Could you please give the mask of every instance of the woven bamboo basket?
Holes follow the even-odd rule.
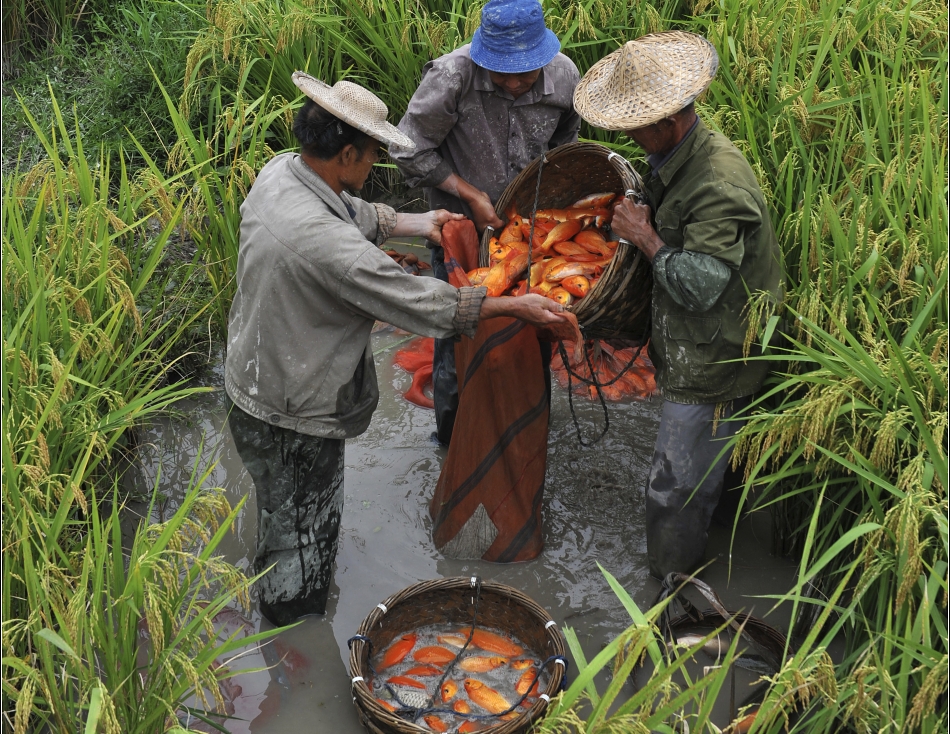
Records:
[[[446,623],[466,628],[471,624],[473,616],[474,579],[467,577],[453,577],[414,584],[386,599],[364,619],[357,633],[370,639],[371,645],[362,640],[354,640],[350,648],[350,676],[357,679],[353,686],[354,701],[362,724],[374,734],[431,734],[431,730],[398,717],[381,706],[373,695],[368,683],[371,676],[370,655],[387,648],[394,639],[421,626]],[[565,644],[562,636],[546,611],[534,601],[516,589],[499,583],[482,582],[479,596],[477,625],[504,631],[515,636],[543,660],[555,655],[565,655]],[[482,730],[491,734],[521,734],[528,731],[544,714],[548,704],[543,698],[539,699],[518,718]],[[549,678],[544,692],[552,699],[560,689],[565,668],[554,663],[546,668]]]
[[[653,282],[650,264],[635,246],[622,242],[617,245],[616,253],[600,279],[584,298],[567,309],[574,313],[586,337],[602,339],[606,338],[639,339],[643,336],[650,317],[650,306]],[[601,145],[589,143],[570,143],[547,152],[542,172],[537,209],[564,208],[586,195],[611,191],[623,196],[628,189],[642,194],[643,186],[641,179],[624,158]],[[521,216],[530,217],[534,208],[538,173],[541,157],[533,161],[509,184],[496,203],[496,212],[501,219],[512,202]],[[488,266],[488,243],[494,231],[487,229],[481,238],[480,265]]]

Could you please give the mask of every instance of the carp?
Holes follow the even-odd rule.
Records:
[[[425,664],[423,665],[415,666],[405,671],[404,675],[408,676],[425,677],[441,675],[442,671],[441,669],[432,665]]]
[[[422,663],[428,663],[438,665],[444,665],[454,660],[456,656],[456,654],[442,647],[436,646],[429,646],[418,649],[413,655],[413,659]]]
[[[406,657],[416,644],[417,638],[416,634],[410,633],[403,636],[387,650],[377,668],[377,670],[382,670],[400,662]]]
[[[473,633],[471,643],[477,647],[484,650],[508,657],[519,657],[524,653],[523,649],[504,636],[482,629],[476,628]]]
[[[441,718],[434,714],[429,714],[424,716],[423,715],[423,720],[428,727],[433,731],[442,733],[444,732],[448,732],[449,726]]]
[[[579,244],[570,240],[553,244],[553,249],[560,254],[573,259],[577,256],[581,258],[597,259],[600,255],[595,255],[586,248]]]
[[[481,731],[486,728],[484,724],[470,720],[461,724],[458,730],[458,734],[470,734]]]
[[[460,648],[464,646],[468,639],[467,633],[463,635],[461,634],[456,635],[452,634],[437,635],[437,641],[441,644],[445,644]]]
[[[545,295],[549,298],[557,302],[566,307],[572,304],[574,300],[573,295],[562,287],[560,286],[555,286]]]
[[[465,689],[470,699],[479,706],[493,714],[500,714],[507,711],[511,708],[511,704],[497,691],[483,683],[473,679],[466,679],[464,682]]]
[[[440,696],[443,703],[447,703],[454,698],[458,691],[458,685],[452,680],[447,680],[442,685],[440,689]]]
[[[468,272],[467,276],[472,286],[477,286],[482,284],[489,273],[491,267],[480,267]]]
[[[580,221],[574,220],[562,222],[553,228],[542,243],[540,247],[542,251],[549,251],[552,246],[559,242],[563,242],[570,239],[581,230],[582,225]]]
[[[386,680],[390,685],[405,686],[425,690],[426,688],[425,684],[412,678],[405,676],[395,676]]]
[[[471,708],[465,700],[459,699],[454,702],[452,707],[455,712],[463,714],[467,714],[471,713]]]
[[[611,258],[615,251],[616,243],[608,243],[600,234],[597,230],[583,230],[573,237],[573,241],[585,249],[591,254],[595,254],[603,258]]]
[[[572,204],[570,208],[605,208],[609,206],[612,201],[616,198],[617,194],[610,192],[591,194],[580,199]]]
[[[520,695],[537,696],[539,692],[538,683],[538,672],[536,668],[532,667],[526,670],[515,684],[515,690]]]
[[[482,283],[488,290],[487,295],[493,297],[500,296],[519,280],[527,268],[528,264],[528,254],[516,251],[512,251],[506,259],[494,265]]]
[[[603,269],[600,261],[595,261],[591,262],[568,262],[557,265],[545,271],[545,280],[552,282],[557,282],[561,281],[565,278],[572,276],[581,275],[586,277],[596,275],[600,275]]]
[[[524,670],[534,665],[535,661],[528,659],[522,659],[510,662],[510,667],[515,670]]]
[[[514,242],[518,242],[522,241],[521,221],[520,218],[512,217],[499,236],[499,243],[503,245]]]
[[[560,281],[560,285],[570,294],[578,298],[582,298],[587,295],[590,289],[590,282],[584,275],[577,275],[564,278]]]
[[[508,662],[506,658],[498,656],[475,656],[463,659],[460,663],[458,667],[468,672],[488,672],[504,665]]]

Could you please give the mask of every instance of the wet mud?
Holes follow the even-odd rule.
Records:
[[[611,572],[644,610],[650,606],[661,587],[648,573],[644,519],[644,489],[658,424],[660,401],[610,403],[610,431],[592,448],[579,446],[564,389],[553,390],[543,519],[545,550],[536,561],[507,565],[445,559],[433,548],[427,504],[435,487],[445,452],[430,437],[435,428],[434,412],[410,404],[401,396],[411,385],[411,376],[391,364],[394,352],[408,337],[383,329],[372,336],[381,393],[380,405],[366,434],[346,442],[343,515],[333,584],[326,616],[306,618],[262,648],[231,662],[234,717],[226,723],[233,733],[274,734],[295,731],[354,733],[363,731],[351,700],[346,641],[380,600],[417,581],[456,575],[475,575],[519,588],[548,610],[557,623],[575,628],[589,660],[631,621],[598,568],[598,563]],[[163,499],[156,505],[156,520],[172,511],[196,465],[214,466],[209,481],[226,489],[232,504],[249,495],[234,531],[218,549],[228,560],[249,572],[256,534],[253,484],[242,465],[227,427],[222,360],[204,379],[217,390],[176,406],[178,415],[145,427],[139,464],[128,480],[139,492],[148,493],[156,483]],[[769,515],[760,511],[742,520],[733,542],[730,529],[713,524],[706,558],[713,561],[702,577],[719,593],[727,608],[760,615],[784,632],[788,614],[781,608],[767,615],[774,602],[764,596],[787,592],[793,582],[795,566],[790,559],[772,557]],[[603,415],[599,405],[575,400],[581,429],[589,439],[601,433]],[[750,690],[755,676],[749,673],[738,684],[737,699]],[[247,620],[251,629],[270,627],[255,610]],[[721,718],[727,720],[729,704],[721,702]],[[270,671],[240,672],[271,665]]]

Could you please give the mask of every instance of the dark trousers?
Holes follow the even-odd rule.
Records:
[[[327,604],[334,560],[337,552],[340,519],[343,503],[344,441],[310,436],[269,424],[247,414],[228,400],[229,408],[228,422],[237,451],[255,486],[257,510],[257,548],[252,568],[256,575],[270,568],[256,584],[262,614],[275,625],[283,626],[306,614],[323,614]]]
[[[702,563],[708,537],[708,528],[722,493],[723,481],[732,453],[731,449],[719,457],[729,438],[737,433],[745,420],[726,420],[751,402],[750,396],[733,401],[724,411],[714,434],[712,430],[716,404],[689,405],[664,401],[646,493],[646,525],[650,574],[661,580],[670,572],[693,573]]]
[[[451,440],[459,404],[458,385],[455,361],[455,339],[434,339],[433,370],[433,398],[437,429],[436,434],[439,442],[447,446]],[[431,256],[433,275],[444,282],[449,282],[444,260],[444,251],[442,247],[432,246]],[[540,346],[549,406],[551,394],[550,363],[552,356],[552,344],[541,341]]]

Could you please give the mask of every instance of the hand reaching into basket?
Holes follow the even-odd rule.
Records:
[[[611,224],[612,231],[638,248],[652,262],[655,255],[664,244],[653,227],[651,219],[652,211],[650,206],[637,203],[630,199],[622,198],[614,206],[614,214]]]
[[[499,230],[505,223],[498,217],[488,194],[473,186],[453,172],[436,188],[454,195],[466,203],[472,212],[472,218],[479,235],[489,226]]]

